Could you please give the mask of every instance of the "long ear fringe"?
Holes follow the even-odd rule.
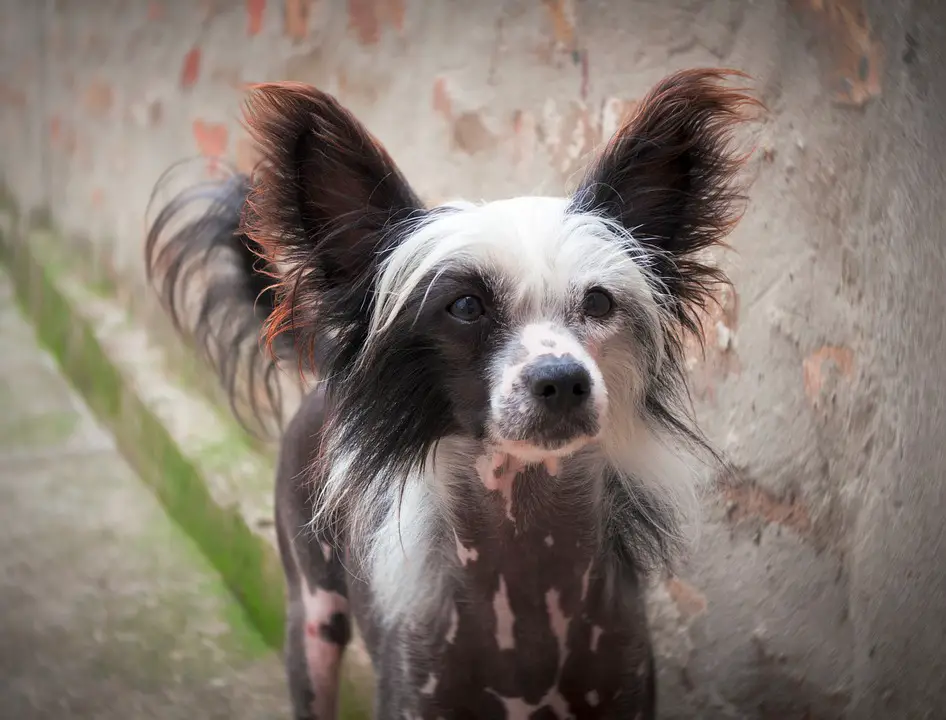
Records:
[[[738,176],[750,153],[737,153],[734,148],[736,127],[754,118],[763,105],[744,88],[726,87],[725,80],[748,77],[744,72],[724,69],[690,69],[670,75],[655,86],[610,141],[586,175],[574,201],[578,207],[617,219],[635,238],[652,252],[654,273],[669,304],[671,314],[683,329],[701,338],[699,316],[718,284],[728,282],[723,273],[700,258],[698,253],[713,246],[724,246],[724,240],[743,216],[747,188]]]
[[[244,231],[256,242],[267,265],[279,268],[276,289],[277,302],[264,327],[266,343],[271,349],[277,337],[289,331],[297,342],[299,361],[312,367],[326,338],[326,328],[348,327],[355,321],[350,310],[368,288],[364,285],[376,258],[371,245],[400,209],[412,210],[421,206],[382,145],[332,96],[300,83],[272,83],[255,86],[245,104],[244,121],[261,154],[243,222]]]

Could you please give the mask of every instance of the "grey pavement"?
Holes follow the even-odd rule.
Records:
[[[44,352],[14,302],[9,276],[0,272],[0,720],[95,719],[261,719],[289,717],[280,658],[263,644],[217,575],[191,540],[166,516],[158,502],[117,451],[108,433],[99,425]]]

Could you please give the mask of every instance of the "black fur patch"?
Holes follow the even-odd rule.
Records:
[[[325,640],[344,648],[348,644],[351,635],[350,622],[348,617],[345,613],[339,612],[333,613],[328,623],[321,624],[319,630],[320,636]]]

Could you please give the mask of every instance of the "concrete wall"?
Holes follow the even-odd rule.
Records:
[[[169,163],[196,153],[249,167],[253,156],[239,126],[239,102],[246,82],[283,79],[305,80],[334,92],[382,139],[421,193],[430,200],[562,192],[590,152],[652,83],[670,70],[697,65],[728,65],[749,71],[771,112],[757,131],[752,205],[723,260],[736,284],[707,326],[708,353],[692,362],[700,421],[740,468],[737,482],[721,486],[707,504],[707,525],[684,573],[655,587],[651,605],[659,652],[662,716],[669,718],[942,718],[946,704],[946,568],[942,559],[946,430],[940,361],[946,348],[941,278],[946,276],[940,208],[945,189],[941,158],[946,157],[946,81],[941,70],[946,39],[946,11],[931,0],[688,0],[347,0],[32,0],[1,0],[0,13],[0,173],[22,207],[48,208],[60,227],[113,274],[130,303],[145,297],[140,258],[144,208],[153,183]]]

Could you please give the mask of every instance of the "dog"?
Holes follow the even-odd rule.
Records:
[[[276,486],[276,531],[287,584],[286,668],[295,718],[326,720],[337,716],[340,663],[356,622],[375,669],[375,717],[384,720],[655,718],[655,665],[642,594],[649,574],[671,566],[681,549],[700,476],[686,458],[721,459],[694,422],[687,391],[685,348],[701,332],[700,315],[725,275],[703,255],[722,242],[741,216],[746,193],[734,131],[757,101],[728,82],[740,72],[700,68],[672,74],[657,84],[594,159],[573,195],[425,206],[380,143],[333,96],[299,83],[255,85],[246,102],[244,119],[263,157],[251,178],[237,173],[185,190],[164,207],[148,231],[146,266],[178,328],[196,338],[232,394],[242,374],[263,377],[271,412],[278,412],[273,369],[292,357],[319,379],[282,432]],[[195,321],[184,323],[181,293],[196,296]],[[200,215],[171,227],[197,200],[208,204]],[[259,352],[260,336],[272,353]]]

